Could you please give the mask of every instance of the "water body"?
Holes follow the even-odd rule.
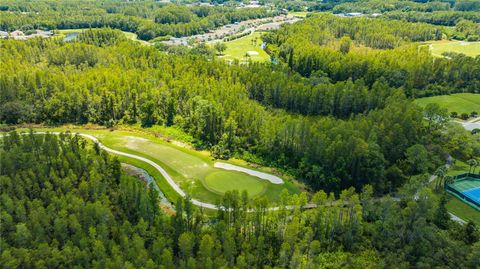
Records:
[[[475,129],[480,129],[480,123],[462,123],[463,127],[467,130],[471,131]]]
[[[79,32],[70,32],[72,33],[68,33],[64,39],[63,40],[63,41],[68,42],[74,40],[79,34]]]
[[[127,173],[134,176],[138,178],[148,186],[152,183],[154,188],[157,190],[159,196],[160,204],[162,205],[166,205],[171,207],[172,205],[160,189],[155,180],[147,171],[143,169],[129,164],[123,163],[122,164],[122,168],[127,171]]]

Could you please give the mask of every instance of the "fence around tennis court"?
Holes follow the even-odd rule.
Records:
[[[445,190],[449,193],[455,196],[467,204],[479,211],[480,211],[480,203],[470,198],[464,194],[463,193],[463,192],[458,190],[451,186],[453,184],[460,181],[464,181],[472,179],[480,181],[480,175],[478,174],[466,173],[464,174],[458,175],[454,177],[452,182],[447,184],[444,184]]]

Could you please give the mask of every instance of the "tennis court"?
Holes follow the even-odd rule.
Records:
[[[468,202],[472,203],[478,207],[480,207],[480,179],[475,178],[467,176],[468,177],[461,178],[448,185],[447,190],[453,191],[456,194]]]

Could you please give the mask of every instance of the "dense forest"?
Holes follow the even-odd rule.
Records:
[[[56,268],[60,267],[109,268],[375,268],[379,267],[394,268],[475,268],[480,262],[480,249],[479,234],[472,223],[462,226],[451,221],[444,207],[444,200],[437,201],[428,189],[420,189],[417,200],[412,198],[417,189],[403,189],[404,201],[396,202],[389,198],[373,199],[371,187],[365,186],[359,196],[351,189],[342,192],[338,200],[322,191],[317,193],[309,200],[305,194],[291,196],[284,192],[277,212],[268,210],[269,204],[263,199],[250,202],[237,192],[227,193],[219,206],[220,210],[213,217],[208,217],[190,204],[188,198],[176,202],[176,215],[168,216],[158,209],[157,193],[122,171],[118,161],[80,137],[68,134],[22,135],[13,132],[1,139],[0,159],[1,219],[0,234],[2,241],[1,268]],[[309,202],[317,206],[309,210],[300,209]]]
[[[8,40],[1,43],[0,54],[2,61],[0,68],[0,121],[11,124],[23,123],[74,124],[95,123],[111,127],[117,124],[140,124],[144,127],[155,125],[174,126],[192,135],[197,141],[197,146],[210,148],[220,156],[227,158],[233,155],[255,162],[276,166],[288,171],[304,181],[315,190],[323,189],[338,192],[353,185],[359,191],[364,184],[372,184],[377,195],[391,191],[402,185],[410,174],[406,151],[413,147],[428,153],[428,161],[434,164],[425,171],[431,171],[441,164],[451,146],[441,140],[446,134],[440,131],[446,122],[437,122],[428,128],[424,127],[422,111],[408,100],[402,90],[391,88],[385,79],[380,78],[371,85],[361,79],[332,84],[326,75],[320,74],[306,78],[294,73],[282,65],[272,66],[267,64],[229,65],[220,61],[192,54],[179,56],[163,53],[152,47],[145,47],[127,40],[119,33],[109,29],[88,31],[80,36],[78,42],[66,43],[55,39],[19,41]],[[465,138],[467,153],[460,155],[462,159],[479,156],[478,138],[470,135]],[[433,109],[432,113],[449,118],[442,111]],[[464,135],[460,129],[457,135]]]
[[[204,33],[223,25],[250,19],[265,18],[279,13],[263,8],[251,8],[237,9],[233,7],[194,6],[190,7],[164,4],[153,1],[139,1],[125,2],[112,0],[92,1],[64,1],[44,0],[32,2],[20,0],[7,0],[0,2],[0,30],[7,31],[21,30],[25,31],[35,29],[46,29],[50,30],[59,29],[94,28],[107,27],[136,33],[140,39],[148,40],[161,36],[186,36]]]
[[[358,1],[354,0],[352,1],[344,1],[334,6],[331,10],[336,13],[360,12],[369,14],[377,12],[378,13],[384,13],[392,11],[409,12],[411,11],[418,12],[453,11],[475,11],[480,9],[480,5],[478,1],[474,0],[425,0],[427,1],[419,0],[370,0]]]
[[[420,46],[411,42],[441,39],[445,33],[442,27],[433,25],[392,20],[365,18],[342,18],[326,14],[322,14],[311,17],[303,22],[282,27],[279,31],[269,34],[265,39],[268,44],[268,49],[273,56],[283,61],[292,69],[304,76],[310,77],[319,73],[334,82],[350,80],[361,80],[369,86],[382,79],[386,80],[389,86],[397,88],[402,88],[408,97],[417,97],[450,93],[455,92],[478,92],[480,87],[480,58],[467,57],[459,54],[451,53],[444,58],[438,58],[431,56],[427,46]]]
[[[389,19],[404,20],[411,22],[420,22],[446,26],[457,26],[454,30],[446,28],[445,30],[449,37],[461,40],[475,41],[480,40],[480,27],[476,23],[480,22],[480,2],[475,0],[445,0],[425,1],[403,0],[364,0],[360,1],[354,0],[330,0],[311,6],[307,0],[304,4],[308,6],[310,11],[314,11],[318,10],[323,11],[327,10],[337,14],[348,13],[361,13],[367,15],[384,17]]]
[[[151,0],[133,1],[104,0],[100,1],[6,0],[0,2],[0,30],[15,30],[88,28],[69,43],[57,37],[22,40],[0,39],[0,130],[12,129],[22,124],[52,126],[67,124],[93,124],[108,127],[125,126],[145,130],[153,126],[165,126],[183,135],[188,134],[194,147],[211,151],[214,158],[236,157],[257,164],[274,167],[306,184],[305,192],[292,195],[285,191],[272,203],[265,198],[249,199],[247,193],[227,192],[218,204],[218,210],[205,211],[192,205],[189,197],[174,202],[174,212],[162,212],[155,189],[123,171],[119,160],[78,135],[67,134],[0,133],[0,268],[366,268],[478,268],[480,264],[480,232],[473,222],[461,224],[451,220],[446,207],[447,197],[433,191],[429,176],[444,167],[448,159],[464,161],[480,158],[480,135],[450,121],[449,111],[433,103],[421,108],[412,102],[413,98],[459,92],[480,92],[480,59],[452,53],[433,58],[424,42],[449,38],[475,41],[479,37],[477,1],[467,0],[411,1],[389,0],[343,0],[307,1],[260,0],[260,4],[274,4],[263,8],[238,8],[244,1],[209,0],[213,5],[200,5],[194,0],[178,0],[189,5],[166,4]],[[134,32],[146,40],[203,33],[222,25],[280,14],[280,9],[303,11],[309,9],[337,12],[384,13],[379,17],[342,17],[324,13],[309,15],[305,20],[266,34],[262,39],[271,58],[269,63],[238,62],[227,63],[215,56],[214,49],[202,43],[185,46],[146,46],[128,39],[122,31]]]

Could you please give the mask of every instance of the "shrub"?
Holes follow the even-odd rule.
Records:
[[[463,120],[467,120],[469,118],[469,114],[465,113],[462,113],[460,116],[461,119]]]

